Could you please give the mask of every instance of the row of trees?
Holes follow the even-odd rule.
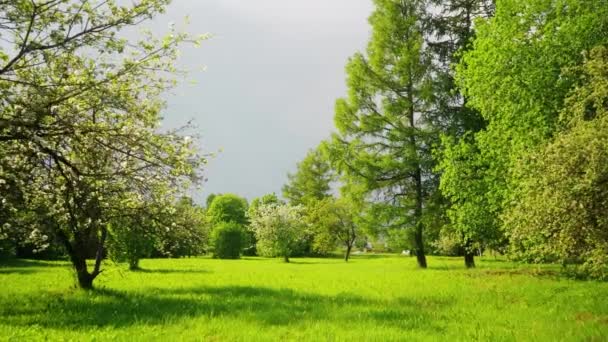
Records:
[[[528,261],[558,261],[566,265],[577,265],[589,275],[601,278],[608,277],[606,210],[608,202],[605,125],[608,97],[607,90],[608,4],[596,1],[498,0],[375,0],[375,9],[369,20],[373,30],[367,50],[350,58],[346,67],[348,95],[335,103],[336,132],[299,165],[309,176],[291,175],[285,198],[306,204],[308,197],[327,190],[326,183],[313,183],[332,172],[343,197],[357,207],[356,223],[368,232],[402,239],[403,248],[411,247],[421,268],[427,266],[425,255],[429,248],[438,252],[453,249],[464,256],[466,267],[474,267],[474,254],[488,248]],[[318,163],[323,158],[330,164]]]
[[[216,258],[239,258],[241,254],[283,258],[288,263],[290,256],[315,255],[326,255],[332,253],[341,245],[346,249],[345,258],[347,262],[359,232],[358,226],[354,224],[354,211],[345,200],[337,200],[328,195],[329,187],[319,193],[321,198],[313,196],[312,191],[308,186],[301,188],[303,197],[311,196],[303,202],[294,199],[290,204],[282,201],[273,193],[252,200],[249,207],[245,199],[233,194],[211,195],[207,212],[207,216],[211,233],[210,248]],[[329,179],[314,178],[315,186],[328,183]],[[299,171],[297,175],[299,177],[307,173]],[[286,190],[286,195],[293,194]]]

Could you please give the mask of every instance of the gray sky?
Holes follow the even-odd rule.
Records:
[[[192,118],[197,124],[204,151],[211,152],[223,149],[209,164],[206,170],[207,182],[195,197],[200,201],[210,193],[236,193],[249,199],[271,192],[279,194],[288,172],[295,170],[296,163],[303,158],[307,151],[329,135],[333,128],[333,107],[335,99],[346,94],[344,67],[348,57],[365,48],[369,35],[367,19],[372,9],[371,0],[174,0],[166,14],[154,20],[153,27],[166,29],[169,22],[182,23],[186,15],[191,19],[186,31],[194,34],[209,33],[214,36],[199,48],[184,48],[179,65],[193,70],[205,66],[205,72],[192,72],[188,78],[195,80],[197,84],[185,83],[169,95],[165,120],[166,126],[175,127]]]

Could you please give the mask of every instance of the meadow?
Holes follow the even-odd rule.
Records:
[[[430,257],[428,270],[417,269],[415,258],[397,256],[370,255],[355,256],[348,264],[339,259],[299,258],[287,264],[278,259],[246,258],[239,260],[217,260],[206,258],[142,260],[141,271],[131,272],[123,265],[107,265],[92,291],[77,290],[73,285],[73,275],[68,263],[27,260],[4,261],[0,265],[0,340],[14,341],[35,340],[67,340],[80,341],[107,340],[130,341],[136,340],[273,341],[337,341],[358,340],[381,341],[419,340],[566,341],[600,341],[608,338],[608,283],[572,280],[560,276],[555,266],[521,265],[491,258],[480,259],[476,269],[466,270],[460,258]]]

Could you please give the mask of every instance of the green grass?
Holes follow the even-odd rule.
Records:
[[[560,278],[551,266],[525,266],[489,259],[479,261],[476,270],[464,270],[461,259],[431,257],[429,270],[417,270],[414,258],[385,256],[377,257],[356,256],[347,264],[337,259],[295,259],[288,265],[276,259],[248,258],[240,260],[216,260],[204,258],[172,260],[142,260],[140,272],[129,272],[122,266],[106,266],[106,270],[96,281],[97,290],[88,292],[73,289],[73,274],[66,263],[16,260],[0,265],[0,340],[123,340],[199,340],[210,341],[293,340],[323,341],[470,340],[513,341],[606,340],[608,336],[608,283],[577,281]]]

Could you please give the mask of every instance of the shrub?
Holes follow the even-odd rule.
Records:
[[[239,259],[242,251],[246,244],[246,238],[244,230],[241,225],[233,222],[223,222],[216,225],[212,233],[211,239],[214,250],[213,258],[228,259]]]

